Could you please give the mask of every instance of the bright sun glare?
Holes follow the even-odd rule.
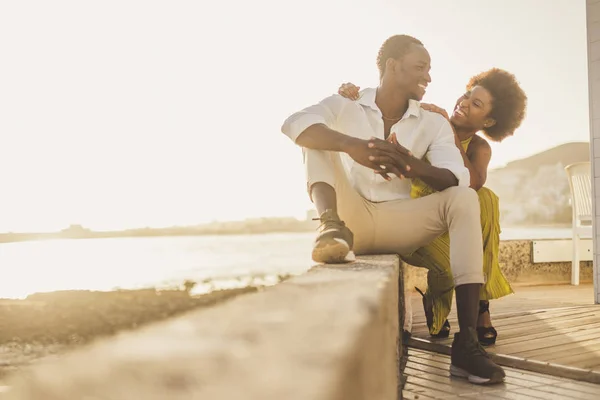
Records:
[[[0,231],[59,230],[73,223],[99,230],[149,226],[189,225],[212,220],[229,220],[265,216],[303,216],[310,205],[305,192],[300,152],[279,131],[285,116],[336,91],[340,83],[350,81],[364,87],[377,84],[376,53],[381,43],[391,34],[408,33],[423,40],[433,57],[433,81],[425,100],[451,108],[470,76],[495,65],[512,71],[519,78],[530,99],[529,115],[519,132],[503,146],[494,146],[493,166],[569,141],[588,141],[585,2],[552,0],[552,7],[543,7],[536,0],[472,1],[308,1],[292,3],[271,0],[214,2],[105,1],[96,3],[73,1],[4,2],[0,6],[0,49],[4,60],[0,69],[0,129],[4,144],[0,149],[2,194],[0,202]],[[549,90],[555,98],[569,101],[547,101]]]

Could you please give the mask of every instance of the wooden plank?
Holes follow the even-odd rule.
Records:
[[[447,381],[447,379],[451,379],[448,368],[444,369],[424,364],[412,363],[406,366],[405,373],[406,375],[417,376],[427,379],[432,376],[431,380],[440,382],[443,381]],[[528,379],[522,375],[516,374],[511,374],[506,377],[505,382],[511,387],[518,388],[516,387],[527,388],[538,386],[541,384],[538,380],[532,380]],[[464,381],[466,385],[473,386],[465,381]],[[437,378],[442,376],[445,380],[439,379]],[[462,386],[462,380],[459,384]],[[558,381],[550,381],[553,383]]]
[[[495,353],[489,353],[492,358],[497,364],[507,368],[517,368],[521,370],[529,371],[549,376],[572,379],[573,380],[600,384],[600,371],[578,368],[570,366],[559,365],[537,360],[526,359],[514,356]],[[412,338],[406,343],[410,346],[429,351],[435,352],[449,356],[451,351],[449,347],[442,345],[429,342],[422,339]]]
[[[557,394],[554,394],[542,391],[538,389],[520,389],[513,392],[518,394],[527,395],[538,398],[546,400],[562,400],[575,399],[575,398]]]
[[[494,325],[499,332],[503,332],[502,337],[506,338],[507,334],[511,333],[513,328],[541,329],[539,324],[545,323],[549,326],[568,326],[570,321],[586,316],[588,321],[578,320],[577,325],[583,325],[587,322],[600,322],[600,308],[596,306],[586,307],[564,308],[554,312],[548,311],[542,311],[529,314],[521,314],[515,317],[498,316],[494,315],[493,320]],[[425,322],[419,322],[419,318],[414,318],[413,323],[413,334],[418,337],[428,337],[428,331]],[[456,326],[457,322],[450,319],[451,325]]]
[[[441,369],[445,369],[444,368],[448,371],[449,367],[449,361],[446,363],[441,362],[437,360],[425,360],[421,358],[419,360],[415,360],[412,362],[417,363],[424,365],[434,366]]]
[[[555,336],[550,339],[538,339],[529,341],[525,335],[522,343],[503,346],[501,344],[497,344],[495,348],[495,353],[510,354],[518,354],[525,351],[535,349],[546,349],[561,345],[592,339],[598,337],[598,333],[594,331],[580,334],[576,332],[570,333],[566,335]]]
[[[552,336],[557,334],[576,337],[578,333],[585,334],[591,332],[599,332],[600,330],[598,327],[600,316],[596,317],[588,317],[562,321],[558,320],[552,323],[541,323],[529,325],[524,325],[523,328],[513,327],[508,329],[501,326],[495,325],[499,335],[503,340],[497,342],[505,345],[514,344],[516,338],[520,337],[529,341],[536,339],[543,339],[544,336],[537,338],[534,334],[538,332]],[[580,325],[583,329],[571,329]]]
[[[581,328],[572,326],[567,328],[563,328],[559,330],[553,329],[531,334],[527,336],[528,340],[547,338],[565,333],[569,333],[581,330],[596,329],[600,329],[600,322],[594,322],[594,323],[582,325]],[[498,341],[503,345],[517,343],[523,340],[523,335],[507,335],[503,330],[499,330],[499,336]]]
[[[480,392],[474,390],[470,390],[466,389],[458,384],[458,381],[454,382],[455,386],[450,384],[450,380],[448,377],[448,382],[436,382],[418,377],[409,375],[407,378],[407,383],[409,383],[420,386],[435,390],[441,392],[446,393],[446,395],[453,395],[455,396],[467,394],[475,394]],[[470,386],[475,386],[470,384],[466,383]]]
[[[473,385],[464,380],[450,377],[448,370],[451,357],[409,347],[408,352],[409,356],[405,373],[407,381],[403,391],[403,398],[412,400],[447,399],[457,400],[461,399],[512,400],[546,400],[563,399],[588,400],[600,398],[600,385],[596,385],[543,375],[538,373],[517,370],[513,368],[505,368],[507,376],[505,384],[486,386]]]
[[[452,384],[453,386],[462,388],[468,392],[475,391],[479,391],[481,390],[476,388],[487,388],[480,386],[474,386],[465,380],[456,379],[451,377],[447,369],[445,370],[427,365],[422,364],[410,363],[407,366],[404,372],[405,375],[410,376],[417,377],[439,383]],[[538,386],[541,383],[521,378],[512,374],[506,377],[505,384],[503,387],[515,388],[526,388]]]
[[[550,395],[545,398],[553,398],[556,396],[560,396],[560,398],[565,399],[593,400],[597,400],[599,395],[600,394],[590,394],[565,388],[553,386],[542,386],[534,389],[538,392],[548,393]],[[520,392],[522,389],[516,392]]]
[[[444,368],[426,363],[421,364],[421,363],[412,362],[407,364],[406,369],[411,369],[415,375],[419,375],[417,371],[433,375],[438,375],[449,376],[449,370],[447,366]]]
[[[534,397],[526,395],[520,393],[508,392],[491,392],[486,394],[485,400],[501,400],[499,399],[508,400],[539,400],[544,398],[542,397]],[[462,396],[461,398],[464,398],[481,400],[481,397],[477,397],[480,395],[470,395],[466,396]]]
[[[547,311],[518,317],[500,318],[493,317],[493,324],[500,327],[523,326],[530,323],[541,322],[560,320],[569,320],[584,317],[600,317],[600,310],[592,309],[591,311],[589,307],[578,307],[574,308],[567,308],[557,312]]]
[[[544,320],[536,319],[526,323],[505,326],[505,325],[493,323],[497,330],[504,332],[505,335],[522,332],[526,332],[528,334],[539,331],[548,330],[555,330],[563,328],[568,328],[574,326],[592,324],[600,321],[600,315],[577,314],[578,315],[571,317],[562,316],[555,319]]]
[[[423,398],[444,399],[451,399],[455,397],[445,392],[422,386],[407,382],[404,387],[403,392],[403,397],[407,399],[411,397],[405,397],[407,393],[413,393],[413,398],[417,398],[419,399]]]
[[[569,389],[575,392],[581,392],[600,396],[600,385],[593,385],[588,383],[580,382],[575,383],[573,382],[564,382],[566,383],[561,383],[556,386],[558,386],[567,389]]]
[[[518,365],[525,368],[522,364],[532,360],[543,363],[550,362],[554,365],[549,369],[541,369],[533,365],[531,369],[539,372],[559,370],[574,378],[596,382],[600,367],[600,306],[591,303],[588,292],[593,292],[593,286],[589,285],[585,289],[559,286],[531,288],[523,288],[521,293],[493,302],[492,313],[492,322],[500,334],[495,346],[489,347],[488,351],[498,354],[519,357]],[[452,338],[437,340],[430,338],[421,308],[414,307],[418,314],[413,319],[413,337],[424,339],[439,346],[451,347]],[[449,317],[453,333],[457,330],[456,314],[454,309]],[[590,369],[597,371],[596,375],[582,376]],[[572,373],[560,366],[579,368]],[[421,305],[417,298],[415,304]]]
[[[600,362],[599,355],[598,353],[591,353],[589,359],[580,361],[576,361],[569,365],[579,368],[592,369],[592,367],[594,367],[593,369],[598,370],[597,366]]]
[[[561,347],[561,350],[557,351],[554,348],[548,361],[555,363],[561,364],[563,359],[572,356],[580,354],[586,354],[591,352],[593,356],[596,356],[599,351],[600,353],[600,338],[599,338],[588,341],[580,342],[580,348],[574,349],[569,346]],[[522,354],[518,355],[522,357],[526,357]]]
[[[407,365],[404,374],[408,377],[407,382],[433,388],[456,395],[480,393],[482,386],[475,386],[466,380],[453,378],[448,374],[445,376],[437,374],[432,374],[414,369]]]
[[[557,363],[566,365],[570,365],[577,366],[583,368],[590,367],[596,364],[600,363],[597,352],[589,351],[561,358],[555,361]],[[545,361],[551,361],[548,357]]]
[[[427,396],[422,393],[426,391],[426,388],[417,387],[413,385],[407,384],[404,389],[402,396],[403,400],[432,400],[441,398],[439,397],[433,397]]]
[[[437,369],[448,374],[450,361],[449,357],[429,352],[426,352],[409,348],[409,354],[410,364],[414,368],[429,367]],[[533,382],[542,385],[552,385],[567,382],[565,379],[561,378],[544,375],[533,372],[513,369],[510,368],[505,370],[507,377]],[[529,384],[525,384],[522,386],[529,386]],[[588,383],[582,382],[583,385]]]

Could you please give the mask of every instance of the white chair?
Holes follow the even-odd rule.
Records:
[[[592,234],[592,201],[591,178],[591,162],[578,162],[565,167],[569,182],[571,196],[572,214],[572,244],[573,248],[572,261],[572,268],[571,285],[579,285],[580,258],[579,255],[579,241],[581,237],[591,238]]]

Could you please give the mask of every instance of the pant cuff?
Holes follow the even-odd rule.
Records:
[[[484,284],[484,277],[482,272],[479,272],[475,273],[463,274],[456,276],[454,276],[455,286],[458,286],[468,284]]]

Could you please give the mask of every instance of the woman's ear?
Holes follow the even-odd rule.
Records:
[[[484,126],[485,128],[489,128],[495,125],[496,124],[496,120],[492,118],[489,118],[484,121]]]

